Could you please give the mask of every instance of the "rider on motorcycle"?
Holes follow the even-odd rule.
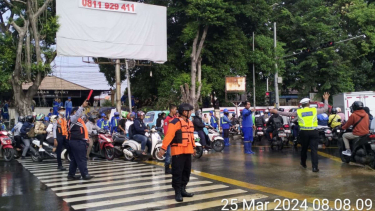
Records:
[[[273,114],[269,119],[269,120],[266,125],[268,127],[266,131],[266,136],[268,140],[268,141],[272,141],[272,140],[269,133],[275,134],[274,133],[276,130],[282,127],[283,127],[283,118],[278,114]]]
[[[149,132],[143,121],[145,114],[143,111],[138,111],[138,118],[134,120],[134,123],[133,139],[139,143],[141,143],[141,150],[143,151],[142,153],[143,155],[147,155],[147,153],[145,150],[146,144],[148,148],[148,153],[151,153],[151,143],[145,135],[146,132]]]
[[[114,115],[114,117],[112,117],[111,122],[111,133],[118,132],[118,130],[117,130],[120,119],[119,112],[115,112]]]
[[[25,117],[21,116],[18,117],[18,122],[13,128],[11,131],[13,133],[15,142],[16,142],[16,146],[17,148],[20,147],[21,141],[22,141],[20,131],[22,127],[24,122],[25,122]]]
[[[255,126],[258,127],[262,127],[262,128],[264,127],[266,123],[264,118],[260,115],[260,111],[255,111]]]
[[[89,121],[86,123],[86,127],[88,132],[89,138],[89,145],[87,149],[87,153],[86,156],[88,159],[91,151],[91,149],[92,147],[96,137],[95,135],[97,135],[97,131],[101,130],[101,128],[96,125],[97,117],[96,115],[93,115],[88,118]]]
[[[129,129],[132,124],[133,126],[135,115],[133,113],[129,113],[127,116],[127,120],[125,124],[125,129],[127,137],[129,137]]]
[[[26,120],[22,127],[20,131],[22,133],[20,133],[24,144],[24,148],[23,150],[21,159],[25,159],[25,157],[30,147],[31,137],[29,137],[28,132],[35,126],[31,123],[33,123],[34,119],[32,115],[28,115],[26,118]]]
[[[341,153],[347,156],[351,156],[351,151],[350,147],[349,140],[355,139],[361,136],[365,136],[365,135],[369,134],[369,117],[365,110],[363,110],[364,106],[362,102],[360,101],[355,101],[350,108],[351,110],[352,115],[351,115],[346,123],[346,124],[341,128],[345,130],[347,129],[352,125],[353,125],[352,132],[344,133],[343,135],[343,139],[345,146],[346,150]]]
[[[336,108],[332,108],[331,113],[331,115],[329,117],[328,126],[332,128],[332,129],[341,125],[341,117],[337,114],[337,110]]]
[[[203,130],[204,127],[205,129],[205,125],[201,117],[201,111],[199,110],[197,110],[194,117],[193,122],[194,127],[194,131],[197,132],[200,139],[200,142],[203,147],[205,150],[209,148],[209,146],[207,146],[207,143],[205,134]]]
[[[318,125],[321,126],[328,126],[329,117],[328,116],[326,113],[321,113],[323,114],[319,114],[317,117],[318,121]]]
[[[39,152],[44,152],[45,150],[43,148],[43,143],[46,138],[46,128],[43,121],[45,116],[44,114],[38,114],[36,118],[35,129],[34,129],[36,137],[40,142],[39,148]]]

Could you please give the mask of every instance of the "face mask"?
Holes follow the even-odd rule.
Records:
[[[65,115],[65,112],[59,112],[60,115]]]

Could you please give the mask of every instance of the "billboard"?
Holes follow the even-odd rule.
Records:
[[[227,92],[235,92],[237,93],[246,92],[246,77],[226,77],[225,83],[226,91]]]

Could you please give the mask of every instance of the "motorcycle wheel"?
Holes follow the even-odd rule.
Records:
[[[273,139],[271,145],[271,150],[275,150],[275,147],[274,149],[275,145],[273,143]]]
[[[41,158],[38,152],[32,152],[31,154],[31,158],[33,162],[42,162],[43,159]]]
[[[5,161],[9,162],[10,161],[14,158],[14,153],[15,153],[13,149],[11,148],[6,148],[5,150],[4,148],[2,153]]]
[[[342,154],[343,148],[340,144],[339,149],[340,157],[342,161],[342,162],[347,163],[351,162],[350,161],[350,157],[346,156]]]
[[[196,155],[194,157],[198,159],[203,155],[203,147],[196,147]]]
[[[158,152],[159,152],[161,148],[159,147],[158,147],[154,150],[153,155],[153,156],[157,161],[161,162],[165,160],[165,156],[160,157],[158,156]]]
[[[114,148],[112,147],[107,147],[109,146],[105,147],[105,156],[108,161],[110,161],[114,159],[115,155]]]
[[[220,152],[223,151],[224,147],[225,147],[224,145],[224,141],[220,139],[221,140],[217,140],[213,142],[213,148],[216,152]]]
[[[120,146],[116,146],[114,147],[115,149],[115,157],[118,158],[122,156],[123,156],[123,154],[122,150]]]
[[[278,146],[278,150],[281,151],[282,150],[284,146],[283,141],[280,142],[282,143]]]
[[[329,147],[330,146],[330,142],[327,137],[326,139],[325,137],[325,142],[324,143],[325,147]]]
[[[123,149],[126,149],[132,152],[133,154],[133,156],[128,156],[128,155],[124,153],[124,159],[127,161],[134,161],[135,160],[134,153],[134,152],[130,146],[128,146]]]

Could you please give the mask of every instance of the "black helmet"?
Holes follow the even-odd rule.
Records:
[[[255,115],[260,115],[260,111],[256,110],[258,111],[255,111]]]
[[[95,115],[93,115],[89,117],[88,120],[93,123],[95,123],[95,119],[97,119],[97,116]]]
[[[23,116],[19,116],[18,119],[19,122],[25,122],[25,117]]]
[[[363,109],[364,106],[362,102],[360,101],[355,101],[350,108],[351,109],[351,113],[355,112],[354,111]]]
[[[279,108],[278,111],[284,112],[284,108]]]
[[[185,103],[180,105],[179,104],[178,111],[181,116],[183,113],[183,111],[190,111],[194,109],[192,105]]]
[[[332,108],[331,113],[333,114],[337,114],[337,109],[336,108]]]
[[[29,115],[26,117],[26,121],[30,123],[32,123],[34,119],[35,118],[31,115]]]

